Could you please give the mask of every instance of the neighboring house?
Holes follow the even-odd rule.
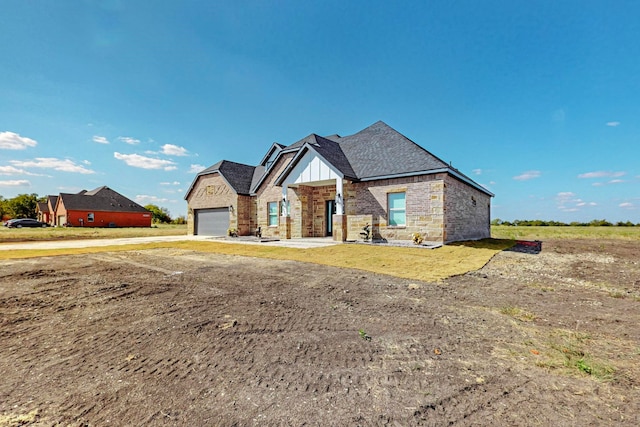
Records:
[[[459,171],[380,121],[353,135],[342,137],[335,135],[324,137],[312,134],[289,146],[273,143],[258,166],[251,166],[224,160],[198,173],[185,196],[188,203],[188,233],[203,235],[226,235],[229,228],[241,235],[255,234],[258,228],[263,236],[283,239],[332,236],[337,241],[360,240],[363,227],[369,223],[374,240],[411,240],[413,233],[420,233],[426,241],[443,243],[490,237],[490,209],[492,193]]]
[[[45,223],[50,224],[52,215],[51,216],[51,212],[49,209],[47,202],[37,202],[36,208],[37,220]]]
[[[36,212],[38,220],[46,223],[52,226],[56,226],[56,215],[54,214],[57,200],[59,196],[51,196],[50,194],[45,202],[37,202]]]
[[[49,221],[45,221],[47,222],[52,226],[56,226],[57,224],[57,218],[55,214],[55,210],[58,198],[58,196],[54,196],[51,195],[47,196],[47,207],[49,211]]]
[[[143,207],[106,186],[102,186],[91,191],[84,190],[77,194],[61,193],[57,198],[54,211],[55,224],[59,226],[90,227],[151,227],[152,214]]]

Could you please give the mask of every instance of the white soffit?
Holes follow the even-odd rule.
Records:
[[[314,151],[309,149],[290,172],[282,183],[284,185],[289,185],[315,183],[323,181],[342,179],[342,174]]]

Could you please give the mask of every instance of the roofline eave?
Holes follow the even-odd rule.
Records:
[[[430,170],[417,171],[397,174],[385,175],[363,178],[358,180],[362,182],[373,181],[377,180],[398,178],[425,175],[430,175],[440,173],[447,173],[475,188],[491,197],[495,197],[495,195],[484,187],[458,172],[453,169],[446,167],[448,168],[442,168]]]

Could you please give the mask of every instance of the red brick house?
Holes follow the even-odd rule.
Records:
[[[152,214],[143,207],[106,186],[102,186],[91,191],[82,191],[76,194],[62,193],[57,197],[54,210],[54,225],[80,227],[151,227]]]
[[[236,229],[239,235],[249,235],[260,229],[262,236],[282,239],[331,236],[337,241],[358,240],[363,227],[369,223],[374,240],[411,240],[414,233],[419,233],[425,241],[441,243],[490,237],[490,209],[492,193],[468,177],[384,123],[380,121],[355,134],[343,137],[336,135],[324,137],[312,134],[288,146],[276,143],[269,148],[259,165],[253,166],[223,160],[197,174],[185,196],[188,203],[188,233],[204,235],[225,235],[228,229]]]

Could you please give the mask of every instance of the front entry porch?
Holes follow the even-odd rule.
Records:
[[[340,184],[332,183],[328,185],[324,182],[297,184],[286,187],[286,195],[283,199],[281,216],[279,220],[279,232],[280,238],[287,239],[329,237],[339,242],[346,240],[346,220],[342,196],[342,183],[340,179]]]

